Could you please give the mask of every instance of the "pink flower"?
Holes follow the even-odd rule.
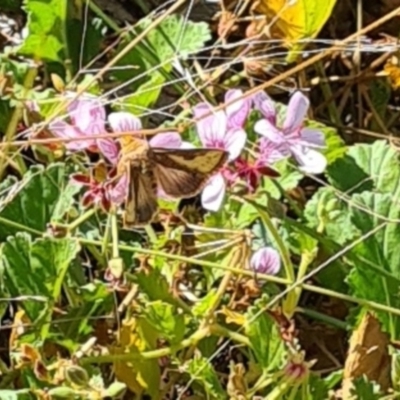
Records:
[[[229,161],[233,161],[239,156],[243,149],[247,139],[247,135],[243,127],[249,113],[251,100],[245,99],[238,101],[231,105],[226,107],[226,111],[217,111],[213,112],[213,107],[207,103],[200,103],[194,107],[194,117],[199,118],[206,114],[212,113],[206,117],[199,119],[196,124],[198,135],[204,147],[209,148],[217,148],[225,150],[229,153]],[[225,195],[226,185],[225,180],[222,173],[218,173],[211,178],[209,182],[203,190],[201,197],[203,207],[211,211],[218,211],[222,204]],[[229,90],[225,96],[225,102],[229,102],[242,95],[242,91],[238,90]]]
[[[56,136],[67,139],[88,137],[98,134],[105,133],[105,110],[99,99],[93,96],[85,95],[85,96],[74,101],[67,107],[69,122],[60,119],[50,123],[49,130]],[[71,151],[78,151],[87,149],[94,150],[97,148],[97,143],[95,138],[89,138],[85,140],[69,141],[65,143],[66,148]]]
[[[143,128],[140,119],[134,115],[128,112],[113,112],[108,117],[108,122],[113,132],[130,132],[139,131]],[[149,144],[152,147],[179,148],[185,146],[185,142],[183,142],[180,135],[176,132],[164,132],[166,133],[161,133],[154,136],[150,139]],[[113,164],[117,164],[120,149],[116,141],[110,139],[104,140],[99,138],[98,142],[99,148],[104,156]]]
[[[252,256],[250,262],[250,266],[255,272],[260,273],[272,275],[276,275],[280,271],[281,265],[279,253],[275,249],[271,247],[262,247],[255,252]]]
[[[260,143],[261,158],[266,157],[262,150],[262,145],[269,150],[273,147],[275,152],[275,157],[285,157],[293,155],[299,164],[300,168],[303,172],[316,174],[321,173],[325,170],[327,163],[326,159],[322,154],[315,150],[325,147],[325,142],[323,133],[318,130],[303,127],[303,121],[309,106],[309,101],[301,92],[297,92],[292,95],[290,100],[282,127],[278,127],[276,123],[276,111],[272,112],[271,103],[267,100],[268,96],[265,94],[260,94],[253,101],[264,116],[264,119],[259,120],[255,125],[254,130],[266,139]],[[270,143],[269,149],[267,139]]]
[[[262,115],[274,125],[276,124],[276,112],[274,103],[272,100],[265,92],[261,91],[262,92],[257,92],[252,98],[255,109],[256,109],[261,112]]]
[[[73,182],[86,188],[86,190],[82,198],[82,204],[84,207],[88,207],[92,205],[99,206],[107,213],[110,209],[112,204],[119,205],[123,202],[126,197],[126,192],[127,186],[126,177],[121,177],[117,182],[115,179],[115,170],[108,173],[102,170],[100,175],[98,172],[99,168],[98,166],[92,170],[90,175],[79,174],[75,174],[71,176]]]

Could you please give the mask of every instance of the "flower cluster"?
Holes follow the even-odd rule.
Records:
[[[205,102],[197,104],[193,109],[198,136],[203,147],[223,149],[229,153],[227,166],[210,178],[201,195],[202,204],[205,209],[216,211],[221,208],[227,188],[241,182],[252,192],[258,187],[262,176],[276,177],[280,175],[272,168],[275,162],[290,156],[295,158],[301,170],[307,173],[322,173],[326,166],[326,159],[318,150],[324,148],[324,135],[320,131],[304,127],[303,121],[310,103],[302,93],[296,92],[291,97],[283,123],[279,125],[276,108],[271,99],[262,91],[250,98],[242,99],[243,91],[235,89],[226,91],[225,102],[229,103],[225,109],[216,111],[211,104]],[[126,112],[113,112],[106,116],[106,112],[99,99],[91,96],[86,96],[72,102],[68,108],[68,121],[56,120],[50,124],[50,129],[54,135],[67,139],[66,148],[70,151],[99,151],[109,162],[114,169],[118,161],[120,149],[117,141],[111,139],[95,138],[99,134],[103,134],[110,130],[114,132],[128,132],[137,131],[142,128],[141,121],[135,116]],[[77,176],[74,180],[87,187],[88,191],[84,198],[86,203],[97,203],[107,209],[111,203],[120,204],[126,194],[128,183],[126,177],[115,178],[111,173],[103,180],[99,181],[90,177]],[[179,134],[175,132],[166,132],[155,136],[149,142],[150,146],[170,148],[194,148],[191,143],[183,142]],[[244,151],[248,138],[245,128],[252,108],[263,117],[254,124],[254,130],[259,136],[254,146],[248,151]]]

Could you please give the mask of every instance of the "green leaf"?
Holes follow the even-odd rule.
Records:
[[[195,304],[192,308],[193,315],[194,315],[201,318],[204,317],[214,304],[216,300],[217,296],[217,290],[215,289],[211,289],[200,301]]]
[[[61,51],[64,47],[63,40],[67,11],[67,0],[24,0],[24,8],[28,15],[28,21],[27,26],[29,34],[19,49],[19,53],[23,55],[29,56],[37,60],[56,61],[62,61],[65,57]]]
[[[60,163],[50,165],[46,170],[41,166],[33,166],[25,175],[22,181],[15,185],[12,195],[9,195],[7,199],[0,208],[0,216],[4,221],[0,223],[0,240],[5,240],[9,235],[13,235],[26,227],[40,232],[44,232],[48,223],[53,221],[53,215],[55,220],[60,220],[63,213],[67,212],[72,202],[72,197],[76,190],[66,184],[66,171],[65,165]],[[6,220],[21,225],[21,227],[7,225]]]
[[[184,59],[193,53],[195,53],[202,49],[207,41],[211,39],[211,35],[209,25],[204,22],[195,22],[188,20],[178,15],[170,15],[162,21],[162,23],[156,28],[151,30],[148,35],[148,40],[162,62],[176,56],[180,59]],[[143,30],[149,26],[152,22],[151,20],[146,18],[138,23],[139,29]]]
[[[308,226],[316,229],[339,244],[345,244],[359,235],[359,232],[352,223],[351,220],[348,203],[341,200],[339,198],[336,191],[330,187],[323,187],[318,190],[308,202],[305,209],[304,215],[308,222]]]
[[[231,212],[236,218],[234,225],[235,229],[245,229],[252,225],[259,217],[259,213],[257,209],[251,204],[246,202],[242,204],[238,204],[238,202],[233,199],[228,198],[227,202],[226,207],[229,206]],[[258,204],[264,207],[268,207],[273,200],[274,199],[270,199],[266,193],[258,193],[254,196],[254,200]]]
[[[0,399],[3,400],[32,400],[32,396],[28,393],[26,389],[22,389],[24,390],[0,390]]]
[[[68,310],[68,314],[62,316],[60,320],[56,320],[58,330],[62,333],[64,347],[68,347],[65,340],[72,340],[75,344],[79,338],[87,336],[93,329],[92,324],[93,317],[102,316],[107,313],[111,312],[115,305],[113,296],[106,284],[95,280],[93,283],[78,287],[73,291],[69,284],[67,283],[69,291],[69,297],[74,298],[74,303]],[[70,349],[70,351],[75,351],[75,349]]]
[[[390,85],[389,80],[382,80],[370,80],[368,83],[369,88],[367,89],[372,103],[372,106],[383,122],[390,117],[390,112],[388,107],[392,94],[392,90]],[[380,124],[377,122],[376,118],[371,119],[371,124],[369,128],[372,131],[379,131],[381,128]]]
[[[167,339],[172,343],[179,343],[184,336],[185,328],[184,316],[178,313],[175,307],[170,304],[160,301],[156,301],[154,302],[147,303],[144,312],[148,323],[149,323],[159,332],[161,336]]]
[[[367,238],[363,239],[352,251],[357,257],[352,271],[348,278],[348,282],[355,296],[397,308],[400,308],[400,300],[398,296],[398,289],[400,282],[400,253],[397,248],[400,241],[400,225],[396,222],[400,217],[400,211],[397,207],[393,207],[393,197],[389,194],[385,194],[364,192],[353,196],[352,200],[364,209],[352,207],[351,212],[352,223],[362,232],[366,234],[378,227],[382,227]],[[399,327],[399,318],[380,312],[378,315],[384,326],[392,335],[398,333]],[[394,220],[394,222],[384,222],[389,220]]]
[[[134,277],[138,284],[141,290],[149,297],[150,301],[159,300],[173,304],[177,304],[174,298],[170,292],[170,287],[165,277],[157,270],[153,269],[149,273],[141,272],[136,273]]]
[[[250,308],[246,314],[247,323],[246,324],[246,333],[251,343],[251,347],[258,362],[261,368],[266,371],[272,371],[280,365],[283,359],[284,351],[284,345],[277,327],[272,318],[268,316],[264,309],[266,300],[263,298],[255,302],[254,306]]]
[[[354,193],[359,193],[374,188],[382,193],[389,192],[394,192],[399,189],[400,175],[400,168],[397,151],[392,147],[388,145],[386,141],[377,141],[372,144],[358,144],[349,148],[347,156],[342,159],[337,160],[333,165],[328,168],[328,175],[332,184],[339,190]]]
[[[2,11],[5,12],[9,11],[13,11],[15,12],[20,10],[21,5],[22,1],[20,0],[2,0]]]
[[[104,21],[98,18],[91,18],[90,14],[86,14],[82,6],[83,5],[81,0],[75,2],[71,1],[68,2],[68,18],[66,21],[66,40],[68,47],[68,55],[72,65],[74,73],[79,73],[83,66],[85,66],[101,53],[102,49],[101,48],[102,41],[108,29]]]
[[[58,239],[50,238],[39,239],[33,242],[28,234],[24,233],[20,233],[13,237],[9,237],[1,248],[0,257],[0,262],[4,270],[6,286],[11,296],[42,296],[48,299],[47,305],[51,305],[53,302],[57,301],[61,293],[61,287],[70,264],[80,250],[80,246],[77,240],[69,238]],[[28,300],[20,304],[32,321],[36,320],[45,308],[41,302]],[[46,311],[52,313],[51,309]]]
[[[72,207],[74,203],[74,196],[79,193],[81,189],[79,185],[77,185],[72,182],[68,182],[64,189],[60,193],[59,197],[56,202],[53,209],[51,219],[52,222],[57,222],[62,221],[66,214]]]
[[[264,178],[263,183],[263,188],[269,193],[272,198],[277,199],[281,199],[282,195],[282,192],[291,190],[297,187],[300,181],[303,177],[302,173],[292,167],[290,159],[284,159],[274,164],[274,168],[279,172],[281,176],[273,180],[268,178]],[[277,187],[278,184],[282,190]]]
[[[112,73],[113,77],[122,82],[126,82],[130,81],[132,89],[138,94],[134,95],[139,97],[145,88],[152,87],[145,102],[150,100],[153,102],[155,97],[158,96],[157,82],[162,86],[162,83],[176,78],[171,73],[173,60],[177,58],[181,60],[201,50],[207,41],[211,39],[211,34],[207,23],[201,22],[195,22],[189,21],[178,15],[172,15],[165,18],[159,26],[149,32],[145,39],[132,49],[119,61],[118,66],[126,66],[125,70],[115,71]],[[124,48],[152,23],[151,19],[145,18],[136,25],[134,35],[130,34],[122,41],[120,46],[117,50],[118,53]]]
[[[48,392],[52,399],[59,400],[68,400],[73,398],[79,396],[80,392],[78,389],[73,389],[66,386],[60,386],[50,389]]]
[[[328,166],[326,172],[330,184],[342,192],[360,193],[366,190],[371,190],[373,186],[373,183],[366,172],[358,165],[354,159],[347,154],[342,158],[337,159],[334,163]]]
[[[203,357],[197,356],[186,363],[186,371],[194,381],[200,383],[204,389],[209,399],[227,399],[227,395],[221,386],[219,378],[209,360]]]
[[[127,388],[126,384],[125,384],[121,382],[115,381],[104,391],[104,395],[113,398],[120,398],[125,392]]]
[[[354,146],[349,149],[348,154],[350,156],[355,160],[357,164],[372,180],[376,189],[381,192],[394,192],[399,190],[400,180],[400,169],[398,153],[393,146],[388,145],[387,141],[375,141],[372,145],[362,144]]]
[[[355,398],[365,400],[378,400],[383,398],[382,394],[380,391],[379,385],[373,382],[368,381],[366,377],[363,376],[356,379],[353,383],[354,387],[351,391],[351,394],[355,396]]]
[[[119,109],[130,112],[137,115],[141,115],[147,110],[155,104],[159,96],[164,84],[165,79],[160,73],[155,71],[151,76],[150,79],[145,82],[136,89],[135,93],[125,98],[123,104]]]

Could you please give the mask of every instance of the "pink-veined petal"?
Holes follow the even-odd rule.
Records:
[[[291,149],[294,156],[299,164],[299,169],[303,172],[311,174],[318,174],[323,173],[327,165],[327,161],[324,155],[315,150],[311,149],[301,146],[293,146]]]
[[[196,119],[200,119],[196,123],[197,132],[202,143],[207,142],[212,139],[212,124],[209,120],[209,118],[200,118],[204,115],[212,112],[212,108],[210,104],[204,102],[196,105],[193,109],[193,114]]]
[[[140,119],[134,115],[128,112],[124,112],[116,112],[110,113],[108,117],[108,121],[110,125],[113,132],[133,132],[142,129],[142,125]]]
[[[97,145],[102,154],[113,164],[116,164],[118,160],[119,152],[119,148],[115,141],[111,139],[107,139],[103,138],[105,139],[97,139]]]
[[[253,101],[256,109],[258,109],[264,117],[264,118],[268,120],[271,124],[276,125],[276,111],[274,103],[270,97],[263,91],[260,91],[255,94],[252,98]]]
[[[102,134],[105,130],[105,119],[106,117],[105,110],[99,99],[95,97],[82,97],[72,102],[67,109],[73,125],[77,127],[82,133],[89,135],[96,134]]]
[[[110,187],[107,191],[107,196],[109,200],[113,203],[117,205],[119,205],[123,203],[127,195],[128,191],[128,184],[129,186],[128,178],[126,174],[123,174],[119,179],[115,185],[116,186]]]
[[[245,145],[247,138],[246,132],[242,129],[230,129],[226,134],[224,140],[224,149],[229,152],[229,161],[235,160],[241,153]]]
[[[286,141],[284,136],[280,130],[273,124],[268,120],[266,119],[261,119],[255,123],[254,128],[255,132],[267,138],[271,141],[277,144],[280,144],[285,142]]]
[[[277,275],[280,270],[281,266],[280,256],[278,252],[274,248],[270,247],[262,247],[255,252],[252,256],[250,262],[250,266],[255,272],[273,275]]]
[[[320,148],[324,148],[325,146],[325,137],[323,133],[319,130],[317,129],[307,128],[303,128],[300,133],[302,144],[311,147]]]
[[[210,178],[208,183],[203,190],[201,196],[201,201],[204,208],[211,211],[218,211],[221,207],[225,194],[225,182],[222,174],[219,173]]]
[[[309,107],[309,101],[307,97],[300,92],[296,91],[291,97],[287,108],[285,120],[283,124],[283,131],[289,134],[301,128],[304,119],[306,115],[307,111]]]
[[[242,99],[238,100],[231,104],[227,105],[226,109],[227,121],[228,128],[243,128],[249,113],[251,105],[251,99],[247,98]],[[229,103],[235,100],[240,98],[243,94],[242,90],[236,89],[231,89],[226,92],[225,97],[225,103]]]
[[[56,136],[62,138],[68,139],[75,138],[81,138],[85,136],[78,129],[71,125],[63,121],[55,121],[50,124],[49,128],[52,133]],[[73,151],[77,151],[86,149],[90,147],[95,144],[95,141],[91,139],[81,140],[71,141],[65,142],[65,146],[68,150]]]
[[[266,165],[270,165],[282,159],[287,157],[291,155],[290,149],[285,143],[280,145],[269,140],[268,138],[262,137],[259,141],[259,161]]]
[[[182,143],[182,140],[180,135],[176,132],[167,132],[163,133],[160,133],[154,136],[149,142],[149,143],[151,147],[172,148],[180,148]]]
[[[227,126],[227,119],[226,114],[222,111],[213,111],[212,107],[207,103],[200,103],[193,108],[195,118],[200,118],[196,123],[197,131],[200,139],[202,143],[205,147],[220,147],[217,145],[221,143],[226,132]],[[212,113],[206,117],[201,118],[203,115]]]

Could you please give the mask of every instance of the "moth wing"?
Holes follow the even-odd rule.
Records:
[[[186,198],[195,196],[200,192],[207,182],[209,178],[209,175],[193,172],[189,172],[177,169],[168,168],[160,165],[156,165],[154,171],[158,184],[168,196],[179,198]]]
[[[218,149],[179,149],[157,148],[152,148],[149,155],[153,161],[157,164],[167,168],[182,170],[189,172],[198,172],[204,174],[211,174],[223,166],[227,160],[228,154],[226,151]]]
[[[185,198],[195,196],[201,191],[208,181],[213,172],[216,172],[225,162],[227,158],[227,153],[221,150],[205,149],[165,149],[153,148],[151,156],[154,165],[154,171],[156,179],[158,183],[167,195],[178,198]]]
[[[129,173],[129,179],[130,185],[127,199],[125,204],[124,223],[124,228],[132,228],[132,227],[145,225],[151,222],[157,210],[156,187],[155,178],[151,170],[144,172],[140,166],[131,165],[128,169]]]

